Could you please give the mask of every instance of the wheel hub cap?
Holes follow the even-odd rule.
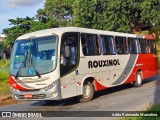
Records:
[[[91,90],[89,86],[88,85],[84,85],[83,90],[83,96],[84,98],[88,98],[90,95]]]

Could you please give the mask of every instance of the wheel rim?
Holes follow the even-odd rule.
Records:
[[[138,74],[137,77],[137,83],[140,84],[141,84],[142,79],[140,74]]]
[[[89,85],[84,85],[83,90],[83,98],[88,98],[89,97],[91,93],[91,89]]]

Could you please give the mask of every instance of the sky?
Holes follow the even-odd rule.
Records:
[[[21,18],[25,18],[26,16],[33,17],[35,16],[38,9],[43,8],[44,4],[44,1],[46,0],[1,0],[0,3],[0,34],[1,34],[4,28],[9,28],[13,26],[9,25],[8,19],[16,19],[17,17]]]

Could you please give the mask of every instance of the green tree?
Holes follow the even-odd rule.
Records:
[[[74,14],[73,24],[74,26],[85,27],[100,29],[117,31],[124,32],[140,32],[141,30],[148,29],[154,30],[158,31],[160,27],[160,4],[159,0],[151,0],[153,1],[145,0],[116,0],[112,1],[108,0],[88,0],[90,1],[82,0],[76,0],[73,5]]]
[[[72,7],[72,3],[76,0],[53,0],[55,1],[51,0],[46,0],[44,9],[45,11],[46,16],[48,17],[48,21],[54,21],[54,23],[57,23],[57,26],[69,26],[71,24],[73,12]]]
[[[147,30],[150,32],[148,33],[153,33],[159,36],[160,26],[160,0],[116,0],[112,1],[108,0],[46,0],[44,6],[44,8],[42,9],[37,10],[37,15],[36,13],[35,18],[31,18],[29,17],[23,18],[9,19],[10,24],[13,27],[4,29],[3,32],[8,36],[5,45],[9,44],[14,42],[14,41],[17,37],[26,33],[44,29],[57,27],[74,26],[81,27],[98,29],[115,31],[124,32],[139,32],[142,30]]]
[[[96,1],[90,0],[92,1],[80,0],[76,0],[73,5],[74,14],[73,14],[74,16],[73,21],[73,25],[79,27],[83,27],[92,28],[92,25],[96,23],[93,23],[94,13],[94,9],[95,11],[94,6],[94,2]]]
[[[160,0],[154,0],[150,1],[146,0],[143,0],[142,4],[141,2],[142,13],[141,13],[143,21],[143,25],[144,27],[151,26],[151,29],[148,29],[149,34],[153,34],[156,35],[157,39],[159,39],[160,35]]]
[[[40,20],[40,21],[35,20],[35,18],[31,18],[28,17],[24,18],[19,18],[13,19],[9,19],[10,25],[13,25],[13,27],[4,29],[3,32],[3,33],[7,35],[6,41],[5,45],[7,46],[8,44],[12,44],[15,40],[18,37],[22,35],[27,33],[32,32],[39,30],[41,30],[45,29],[50,28],[49,23],[48,24],[43,22],[43,21]]]
[[[45,29],[49,28],[49,25],[40,21],[35,21],[31,23],[30,31],[28,32],[32,32]]]
[[[13,43],[17,37],[24,34],[29,32],[31,27],[31,24],[34,20],[34,18],[31,18],[27,17],[25,18],[19,18],[13,19],[9,19],[10,25],[13,25],[13,27],[4,29],[3,32],[3,33],[7,35],[6,42],[5,44],[7,45]]]
[[[122,0],[113,0],[115,1],[106,0],[100,1],[102,0],[92,0],[88,1],[84,0],[78,0],[76,1],[75,1],[73,6],[74,10],[74,18],[73,22],[75,26],[91,28],[107,30],[121,31],[126,32],[130,31],[130,29],[128,23],[129,22],[125,15],[126,14],[121,14],[125,12],[123,8],[122,7]]]
[[[39,19],[38,20],[43,22],[43,19],[47,19],[45,18],[47,17],[45,12],[44,9],[40,9],[36,11],[38,12],[37,13],[35,17],[37,18],[35,19]],[[46,22],[45,20],[44,22]]]
[[[124,0],[116,0],[114,1],[108,1],[107,4],[107,8],[105,12],[106,14],[106,18],[105,25],[104,29],[116,31],[123,32],[130,32],[131,30],[130,25],[129,27],[129,22],[127,14],[126,16],[127,11],[125,11],[124,7],[125,3]]]

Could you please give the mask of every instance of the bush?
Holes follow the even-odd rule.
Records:
[[[9,68],[0,68],[0,81],[9,79]]]

